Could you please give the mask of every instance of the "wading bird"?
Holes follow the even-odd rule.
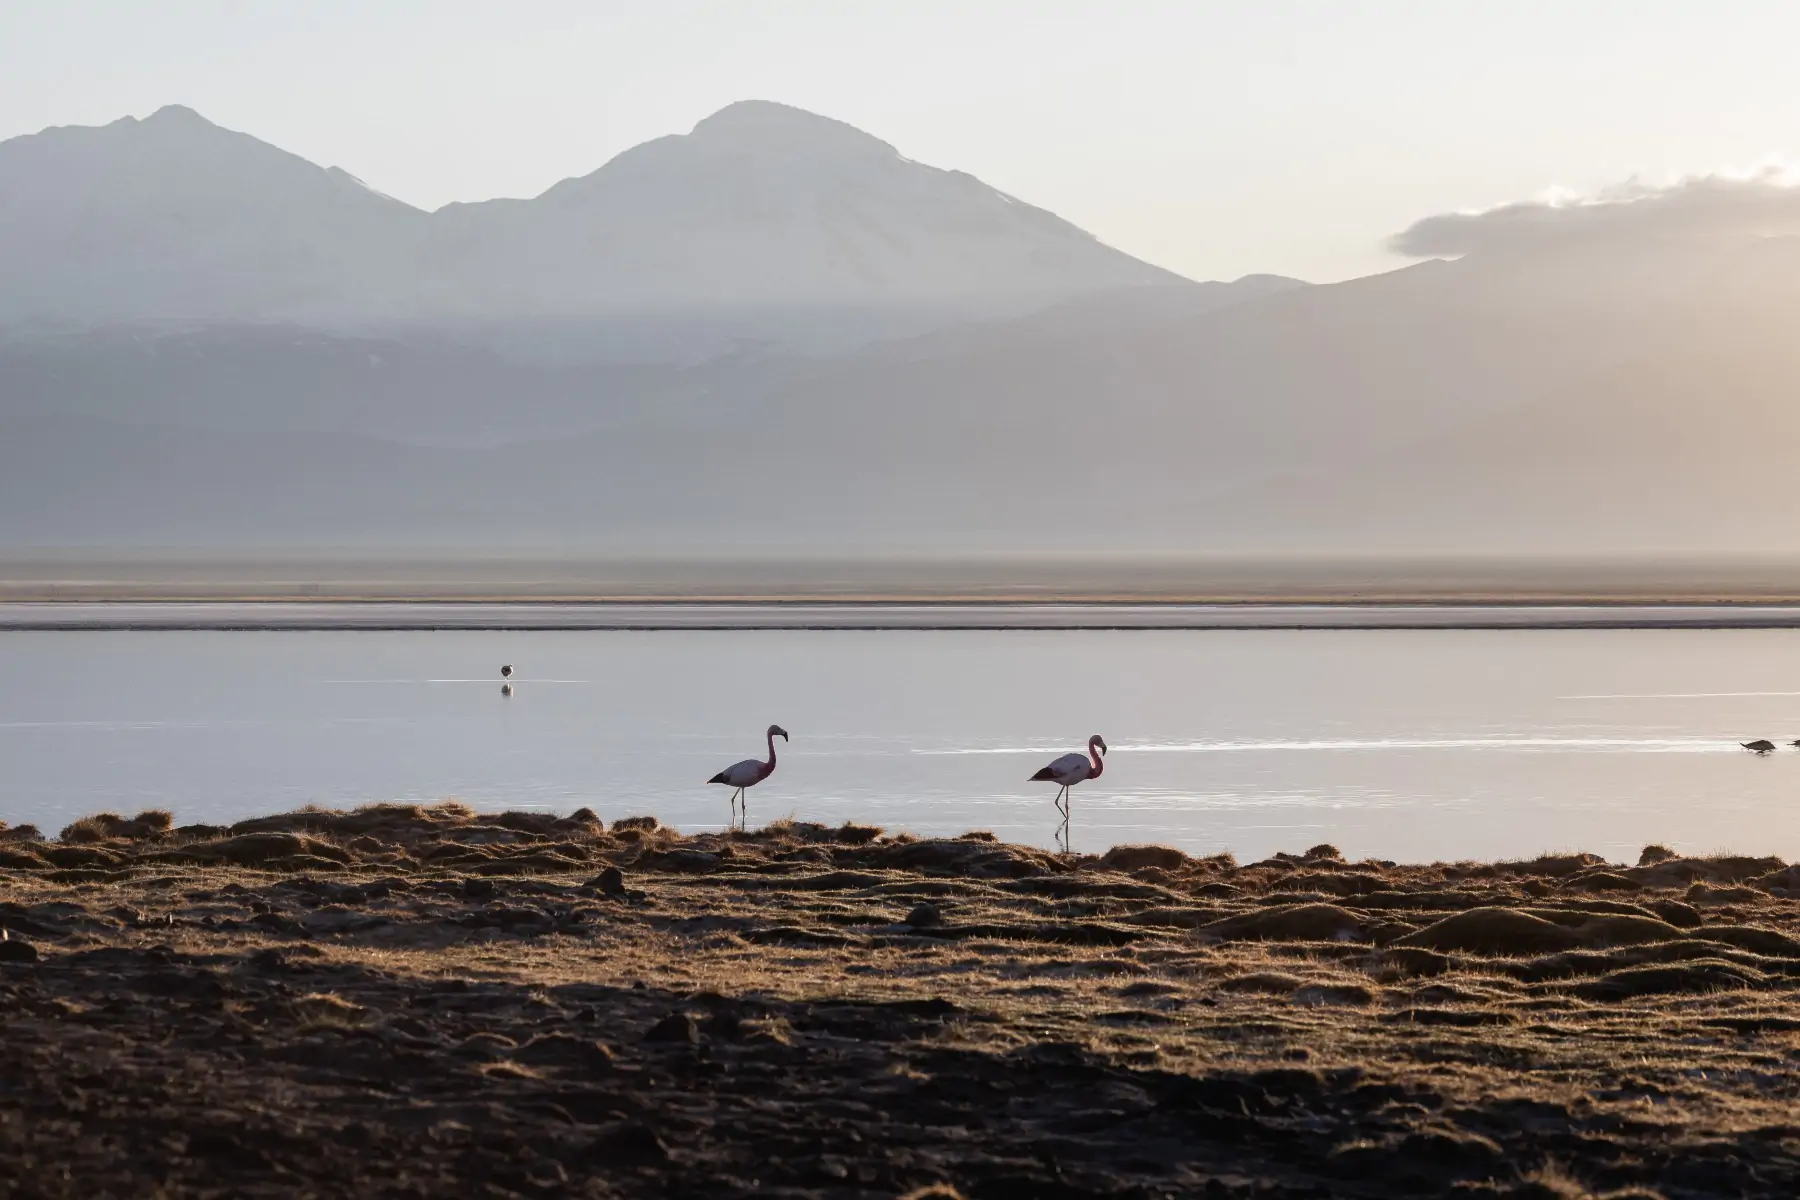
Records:
[[[1057,808],[1064,818],[1060,836],[1066,851],[1069,820],[1068,794],[1071,787],[1083,781],[1100,777],[1104,769],[1103,756],[1108,749],[1104,738],[1097,734],[1089,737],[1087,754],[1071,753],[1058,758],[1032,776],[1030,781],[1049,781],[1058,783],[1060,788],[1056,801]]]
[[[742,822],[747,829],[747,788],[761,782],[773,773],[777,764],[773,738],[778,735],[789,741],[788,732],[777,725],[770,725],[766,733],[768,748],[768,761],[747,759],[732,765],[708,780],[708,784],[723,784],[734,789],[731,799],[733,826],[737,824],[739,817],[738,800],[743,799]]]
[[[505,664],[500,668],[500,673],[503,679],[509,679],[513,673],[513,668],[511,664]]]
[[[1759,755],[1768,754],[1776,748],[1772,742],[1766,739],[1760,739],[1740,744],[1745,748]]]

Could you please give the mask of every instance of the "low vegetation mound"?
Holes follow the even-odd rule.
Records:
[[[1792,1041],[1800,1032],[1800,872],[1777,859],[1645,852],[1633,867],[1572,853],[1502,864],[1352,862],[1328,844],[1247,864],[1152,845],[1064,856],[974,833],[944,839],[798,821],[687,836],[651,818],[479,811],[463,805],[386,804],[345,811],[306,809],[224,826],[178,824],[165,812],[84,817],[50,840],[23,826],[0,833],[0,1177],[43,1195],[784,1195],[886,1200],[912,1192],[970,1196],[1683,1196],[1800,1194],[1790,1139]]]
[[[1518,956],[1544,954],[1571,948],[1581,940],[1573,931],[1539,916],[1507,908],[1484,907],[1454,914],[1396,940],[1396,945],[1446,951],[1462,951],[1495,956]]]

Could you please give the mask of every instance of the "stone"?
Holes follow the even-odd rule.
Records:
[[[0,963],[34,963],[39,961],[40,955],[35,945],[26,941],[9,939],[0,941]]]
[[[926,928],[939,926],[942,920],[941,915],[936,906],[928,902],[921,902],[912,909],[906,918],[905,923],[913,928]]]

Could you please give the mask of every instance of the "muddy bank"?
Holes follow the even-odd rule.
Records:
[[[1678,858],[1651,847],[1635,865],[1576,855],[1500,864],[1345,863],[1329,846],[1248,865],[1146,846],[1066,859],[984,837],[923,841],[866,828],[783,824],[745,834],[682,837],[646,819],[604,826],[590,815],[480,814],[452,805],[283,814],[226,828],[178,827],[163,814],[89,818],[49,838],[0,828],[0,1174],[17,1196],[268,1195],[897,1196],[939,1183],[981,1197],[1799,1195],[1800,869],[1766,857]]]

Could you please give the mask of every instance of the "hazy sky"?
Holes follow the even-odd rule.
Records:
[[[1325,281],[1398,265],[1381,240],[1429,214],[1531,198],[1554,186],[1589,192],[1636,175],[1650,180],[1800,154],[1800,5],[1788,0],[1564,0],[1340,2],[1336,0],[655,0],[0,0],[0,139],[55,124],[96,124],[177,101],[422,207],[502,195],[529,196],[642,140],[681,131],[734,99],[775,99],[848,121],[932,165],[959,168],[1080,224],[1120,248],[1199,279],[1270,270]]]

